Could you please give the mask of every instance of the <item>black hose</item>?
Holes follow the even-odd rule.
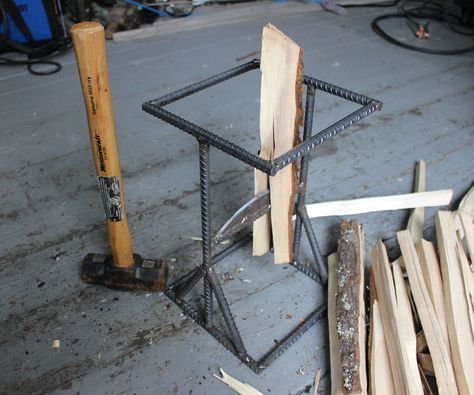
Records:
[[[380,27],[379,22],[383,20],[397,18],[408,18],[402,14],[386,14],[388,15],[383,15],[376,18],[371,22],[371,27],[376,34],[387,41],[393,44],[403,48],[420,52],[424,53],[442,55],[455,55],[467,53],[474,51],[474,46],[467,47],[463,48],[446,50],[438,49],[426,48],[408,44],[396,39],[392,36],[387,33]]]
[[[407,49],[424,53],[440,55],[455,55],[468,53],[474,51],[474,45],[462,48],[452,49],[439,49],[422,47],[406,43],[395,38],[382,29],[380,22],[384,20],[393,19],[405,19],[409,25],[427,28],[432,21],[439,22],[448,29],[458,34],[469,36],[474,35],[473,27],[463,23],[462,18],[449,12],[443,4],[439,4],[433,0],[406,0],[398,7],[398,13],[392,13],[376,17],[371,23],[372,30],[379,36],[390,43],[398,46]],[[374,4],[356,5],[352,5],[351,8],[360,7],[388,7],[397,5],[401,0],[394,0]],[[415,19],[422,19],[426,22],[421,25]]]

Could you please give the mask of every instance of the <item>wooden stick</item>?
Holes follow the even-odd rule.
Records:
[[[386,345],[385,337],[382,326],[382,320],[379,305],[377,300],[374,300],[372,307],[372,343],[370,355],[370,386],[372,395],[390,395],[395,394],[394,386],[388,353]]]
[[[460,264],[456,250],[457,237],[456,236],[454,222],[452,213],[447,211],[438,211],[435,222],[443,281],[448,330],[453,363],[456,379],[460,393],[465,394],[470,394],[474,393],[474,376],[471,371],[474,365],[474,340],[471,331],[468,313],[468,301],[466,297]]]
[[[423,328],[430,353],[432,358],[438,386],[441,394],[457,394],[457,388],[456,381],[448,347],[445,342],[442,331],[437,319],[436,315],[420,266],[413,240],[410,232],[407,230],[396,233],[404,260],[411,288],[411,290]]]
[[[469,190],[464,196],[459,205],[458,208],[457,212],[459,213],[461,212],[469,214],[472,217],[474,217],[474,186],[472,186]]]
[[[469,263],[465,252],[461,242],[458,237],[456,245],[456,250],[460,264],[461,270],[464,286],[465,295],[467,300],[469,321],[471,326],[471,331],[474,337],[474,282],[473,278],[472,273],[469,267]]]
[[[348,394],[358,394],[367,393],[367,387],[365,329],[364,282],[364,239],[361,225],[356,221],[343,221],[340,226],[340,236],[338,242],[338,248],[339,260],[337,268],[336,326],[339,339],[342,377],[344,391]]]
[[[420,244],[416,247],[419,260],[420,267],[423,274],[424,281],[440,327],[442,332],[443,338],[449,354],[451,356],[449,345],[449,341],[444,297],[443,286],[440,269],[437,256],[434,245],[426,240],[422,240]]]
[[[416,369],[416,344],[417,346],[415,328],[410,301],[402,270],[396,260],[392,265],[393,276],[398,310],[397,318],[399,321],[400,329],[399,336],[404,344],[408,359],[409,368],[412,370]]]
[[[424,192],[387,196],[363,198],[359,199],[335,201],[310,204],[306,205],[309,218],[335,216],[354,215],[358,214],[385,211],[405,209],[420,207],[431,207],[447,205],[451,201],[453,190],[439,190],[437,191]]]
[[[302,58],[303,50],[289,38],[269,23],[263,30],[261,68],[262,73],[260,122],[262,147],[261,154],[265,159],[273,159],[288,151],[298,142],[299,134],[299,128],[302,118],[302,107],[301,103],[303,70]],[[292,253],[293,231],[292,216],[294,205],[294,196],[296,189],[296,165],[291,165],[282,169],[274,176],[269,178],[269,182],[271,202],[271,224],[275,263],[291,263]],[[268,234],[266,234],[266,220],[261,218],[254,229],[254,253],[262,254],[268,249]],[[260,172],[256,172],[256,193],[262,192],[267,186],[266,175]]]
[[[313,395],[317,395],[320,382],[321,374],[321,369],[317,369],[317,370],[314,381],[313,391]]]
[[[422,240],[423,236],[424,212],[424,207],[418,207],[413,209],[410,215],[408,222],[407,228],[412,235],[416,245]],[[416,169],[415,181],[415,185],[414,192],[425,192],[426,186],[426,166],[424,161],[420,160],[417,164]]]
[[[328,256],[328,305],[327,309],[328,313],[328,330],[329,334],[330,356],[331,384],[331,395],[338,395],[343,394],[342,385],[342,377],[340,357],[340,346],[336,328],[336,306],[337,284],[337,269],[339,258],[339,256],[336,252]]]
[[[393,279],[391,272],[386,249],[382,241],[378,239],[372,252],[372,264],[380,308],[383,329],[387,347],[396,395],[402,395],[423,394],[421,380],[417,369],[416,371],[411,370],[412,363],[408,360],[414,356],[408,356],[405,344],[400,335],[402,329],[400,323],[398,311],[398,306]]]
[[[466,242],[468,249],[471,261],[471,263],[474,263],[474,231],[473,218],[470,214],[463,212],[459,212],[459,216],[462,226],[466,240]]]
[[[461,233],[461,237],[464,238],[464,232],[462,224],[460,218],[460,214],[463,213],[467,214],[473,218],[474,218],[474,185],[469,190],[464,196],[458,206],[458,209],[454,213],[455,229]]]

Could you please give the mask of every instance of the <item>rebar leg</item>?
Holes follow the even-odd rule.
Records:
[[[309,152],[302,157],[300,165],[300,172],[296,208],[296,217],[293,247],[293,261],[297,263],[301,241],[302,225],[304,225],[313,254],[315,260],[317,271],[323,283],[327,282],[327,271],[311,224],[306,212],[305,203],[305,199],[309,162]],[[311,85],[307,86],[303,140],[305,141],[311,139],[313,116],[314,111],[315,93],[316,89]]]
[[[211,265],[211,245],[210,238],[211,233],[210,210],[210,195],[209,188],[210,182],[209,155],[210,147],[208,143],[199,142],[199,157],[200,179],[201,220],[202,248],[202,254],[203,260],[202,267],[206,273],[208,272]],[[210,282],[207,275],[204,278],[204,300],[205,312],[204,319],[206,326],[211,327],[213,324],[213,294]]]
[[[228,329],[231,338],[238,353],[242,355],[246,355],[246,351],[228,304],[223,291],[216,274],[212,266],[211,235],[210,208],[210,195],[209,191],[210,183],[210,178],[209,157],[210,147],[207,142],[199,141],[200,184],[201,194],[201,212],[202,234],[202,245],[203,259],[202,268],[205,272],[204,281],[205,324],[209,328],[213,326],[212,306],[213,290],[214,292]]]
[[[304,126],[303,135],[303,142],[311,138],[315,96],[315,88],[311,85],[307,86]],[[296,208],[296,214],[305,204],[305,198],[309,160],[308,153],[302,157],[300,165],[300,170]],[[293,260],[298,261],[302,229],[302,220],[299,215],[297,215],[295,224],[293,248]]]

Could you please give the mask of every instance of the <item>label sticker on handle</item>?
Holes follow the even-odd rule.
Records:
[[[122,220],[123,213],[120,191],[119,180],[117,176],[105,177],[99,176],[98,178],[99,188],[101,192],[106,218],[114,222],[118,222]]]

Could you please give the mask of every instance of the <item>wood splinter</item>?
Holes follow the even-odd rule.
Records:
[[[364,240],[361,225],[356,221],[343,221],[340,226],[340,237],[338,243],[338,249],[339,259],[337,267],[337,286],[338,290],[336,300],[336,329],[340,345],[340,355],[342,379],[342,386],[347,394],[367,394],[365,327],[364,286]]]

